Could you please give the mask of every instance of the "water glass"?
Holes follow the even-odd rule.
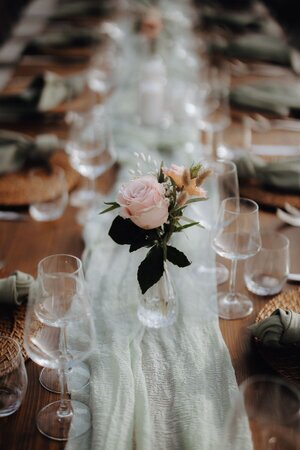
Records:
[[[29,212],[32,218],[38,221],[52,221],[60,218],[63,214],[68,202],[68,192],[64,169],[58,166],[53,166],[50,171],[44,168],[40,168],[32,169],[29,174],[38,192],[44,191],[46,187],[49,196],[46,201],[38,199],[32,203],[29,208]]]
[[[266,450],[296,450],[300,448],[300,419],[299,415],[300,405],[300,400],[299,391],[279,378],[263,376],[253,376],[246,380],[241,384],[239,393],[229,410],[220,449],[241,450],[241,449]]]
[[[285,236],[279,233],[273,232],[275,233],[261,233],[262,243],[261,250],[255,255],[247,260],[245,264],[244,280],[249,291],[262,296],[278,294],[282,289],[287,279],[289,271],[289,239]]]
[[[0,417],[5,417],[10,415],[17,411],[21,404],[26,392],[27,386],[27,375],[23,358],[20,347],[17,341],[11,338],[3,336],[0,336]]]

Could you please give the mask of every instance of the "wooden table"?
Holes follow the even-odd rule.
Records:
[[[63,217],[55,222],[45,223],[36,222],[31,219],[25,222],[0,222],[0,237],[1,251],[5,260],[5,266],[1,271],[0,276],[4,277],[17,269],[27,272],[35,276],[38,262],[44,257],[50,254],[61,253],[67,253],[80,256],[83,249],[83,243],[81,237],[81,228],[75,221],[75,210],[69,206]],[[39,383],[39,373],[41,368],[30,360],[26,363],[29,383],[26,396],[19,410],[11,416],[0,419],[0,450],[57,450],[65,448],[65,444],[50,440],[41,435],[38,431],[35,424],[35,416],[38,411],[49,402],[57,400],[59,396],[45,390]],[[253,323],[257,314],[268,299],[260,298],[249,293],[255,304],[254,313],[246,319],[232,321],[220,320],[220,325],[223,336],[230,352],[238,383],[254,373],[272,373],[271,369],[267,366],[253,348],[251,342],[247,326]],[[287,235],[291,241],[291,271],[300,273],[300,260],[298,253],[300,246],[300,234],[298,229],[283,225],[279,221],[273,212],[260,211],[261,229],[279,231]],[[56,132],[61,138],[66,137],[67,129],[65,124],[42,126],[36,124],[20,126],[12,129],[34,135],[38,132]],[[111,172],[102,177],[101,183],[102,189],[108,189],[113,181],[113,176]],[[237,284],[239,292],[246,292],[242,275],[242,264],[239,264]],[[20,76],[28,75],[29,68],[24,71],[20,65],[15,75],[17,83]],[[294,289],[295,285],[288,284],[284,289]],[[29,72],[32,76],[36,72],[33,66]],[[60,72],[65,73],[68,69],[59,68]]]

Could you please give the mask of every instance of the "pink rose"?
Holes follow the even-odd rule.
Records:
[[[168,219],[168,210],[169,202],[165,195],[165,190],[163,185],[159,183],[155,177],[150,175],[146,175],[122,185],[117,196],[117,202],[122,206],[120,214],[123,218],[130,218],[138,227],[145,229],[152,229],[163,225]]]

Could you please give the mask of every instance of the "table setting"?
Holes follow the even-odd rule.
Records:
[[[0,421],[0,446],[5,449],[130,450],[298,449],[300,445],[300,392],[298,351],[300,346],[299,241],[299,207],[298,74],[293,51],[282,29],[263,2],[251,2],[243,8],[206,5],[204,1],[139,1],[89,2],[58,0],[47,15],[40,9],[28,16],[34,22],[43,20],[43,32],[28,35],[14,74],[0,93]],[[51,59],[51,69],[42,61],[22,72],[23,59],[39,56]],[[251,64],[266,67],[257,77]],[[277,69],[287,71],[288,84]],[[248,73],[242,73],[241,64],[247,64]],[[4,389],[12,389],[10,400]]]

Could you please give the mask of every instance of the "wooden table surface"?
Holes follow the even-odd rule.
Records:
[[[75,209],[69,206],[62,218],[54,222],[42,223],[30,219],[24,222],[0,222],[0,248],[6,264],[0,273],[0,277],[4,277],[17,269],[27,272],[35,276],[38,262],[47,255],[58,253],[69,253],[80,257],[83,249],[83,243],[81,237],[81,228],[75,221]],[[65,444],[48,439],[39,433],[35,424],[35,414],[48,403],[57,400],[59,396],[45,390],[39,383],[39,373],[41,368],[30,360],[26,363],[29,384],[26,396],[19,410],[14,414],[8,417],[0,419],[0,450],[57,450],[65,448]],[[249,376],[256,373],[273,373],[271,369],[267,366],[253,348],[247,328],[254,321],[257,314],[269,298],[262,298],[248,293],[254,302],[254,313],[246,319],[232,321],[220,320],[220,325],[223,336],[230,352],[238,383],[240,383]],[[300,242],[300,236],[299,229],[283,225],[276,217],[274,212],[260,210],[261,230],[274,230],[284,233],[291,239],[291,271],[300,273],[300,260],[299,256]],[[62,138],[67,136],[67,126],[64,122],[57,124],[20,124],[10,128],[33,135],[44,132],[55,132]],[[34,66],[25,68],[21,64],[16,70],[12,83],[24,82],[24,76],[34,75],[38,70]],[[100,188],[107,191],[112,184],[114,177],[112,172],[101,177]],[[246,292],[242,276],[243,266],[239,263],[237,281],[237,287],[240,292]],[[60,73],[67,73],[71,68],[55,67],[56,71]],[[296,285],[288,284],[284,289],[295,289]],[[223,284],[222,289],[227,286]]]

